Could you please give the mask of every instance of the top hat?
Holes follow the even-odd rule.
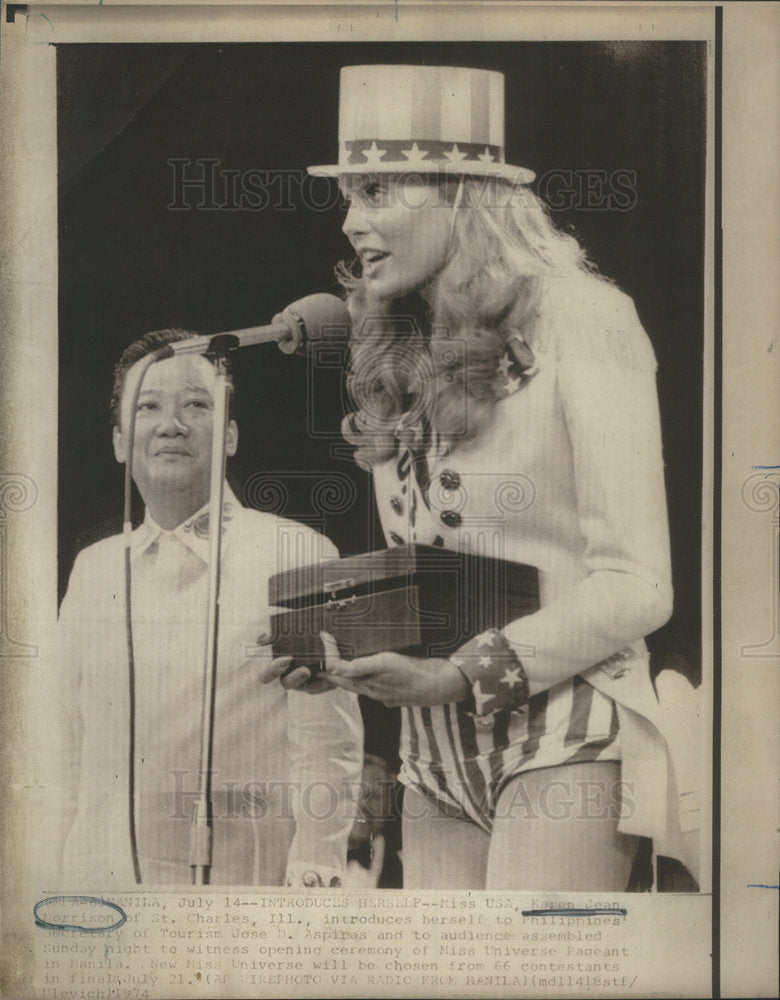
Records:
[[[339,137],[339,163],[308,167],[309,173],[315,176],[337,177],[344,174],[399,173],[445,173],[457,175],[494,176],[516,183],[529,183],[536,177],[532,171],[505,163],[504,153],[504,75],[498,72],[471,68],[402,65],[343,66],[340,78]]]

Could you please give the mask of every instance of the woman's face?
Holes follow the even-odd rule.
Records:
[[[376,174],[342,177],[340,186],[349,206],[343,228],[361,261],[363,278],[369,295],[380,300],[401,297],[417,289],[424,292],[424,286],[436,276],[444,264],[449,242],[453,209],[445,197],[444,188],[419,176],[389,175]]]

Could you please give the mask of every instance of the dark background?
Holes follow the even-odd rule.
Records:
[[[601,270],[632,296],[658,356],[676,598],[674,618],[650,640],[654,670],[673,665],[697,682],[700,676],[700,615],[705,89],[705,43],[493,43],[326,43],[203,45],[61,45],[58,50],[60,328],[59,573],[61,593],[78,548],[121,527],[122,470],[112,458],[107,407],[113,364],[126,343],[150,329],[174,325],[209,333],[265,323],[288,302],[314,291],[336,291],[331,267],[350,251],[340,229],[344,214],[327,180],[303,181],[303,167],[336,161],[339,67],[357,63],[420,63],[485,67],[506,73],[507,161],[536,170],[540,192],[556,199],[555,222],[576,232]],[[344,402],[340,369],[314,372],[306,358],[289,359],[268,345],[241,351],[235,371],[241,444],[230,474],[235,491],[246,503],[307,521],[326,531],[344,554],[380,547],[368,477],[355,466],[337,432]],[[627,211],[617,210],[575,184],[573,195],[550,172],[619,171],[636,172],[636,203]],[[221,171],[293,171],[286,188],[267,184],[267,206],[253,209],[231,198]],[[394,761],[397,715],[371,704],[367,746]],[[173,158],[192,161],[186,176],[202,174],[197,159],[220,160],[214,187],[175,192]],[[336,482],[329,496],[313,488],[327,479]],[[283,483],[287,499],[281,504],[270,480]]]

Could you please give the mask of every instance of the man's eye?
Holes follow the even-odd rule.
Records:
[[[187,401],[186,406],[205,410],[210,409],[208,402],[202,399],[194,399]]]
[[[373,202],[376,202],[380,200],[384,191],[383,186],[377,182],[372,182],[365,187],[364,193],[367,199]]]
[[[157,403],[150,401],[146,401],[138,404],[137,408],[137,412],[148,411],[153,410],[157,408]]]

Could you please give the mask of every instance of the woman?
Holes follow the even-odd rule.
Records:
[[[638,853],[651,837],[656,852],[681,858],[674,780],[658,721],[644,636],[663,625],[671,611],[670,559],[653,351],[629,298],[593,270],[576,240],[556,230],[528,186],[534,174],[504,163],[502,74],[470,69],[368,66],[341,70],[340,164],[309,169],[312,174],[337,177],[349,207],[343,227],[358,260],[337,270],[354,320],[350,388],[356,406],[343,425],[361,466],[371,469],[387,544],[419,543],[495,556],[539,567],[541,610],[469,641],[448,660],[385,653],[344,662],[327,636],[329,683],[404,708],[401,781],[404,785],[403,859],[405,888],[619,891],[627,889]],[[304,685],[309,671],[300,667],[283,680],[289,686]],[[290,663],[282,657],[265,670],[266,681],[280,675]]]

